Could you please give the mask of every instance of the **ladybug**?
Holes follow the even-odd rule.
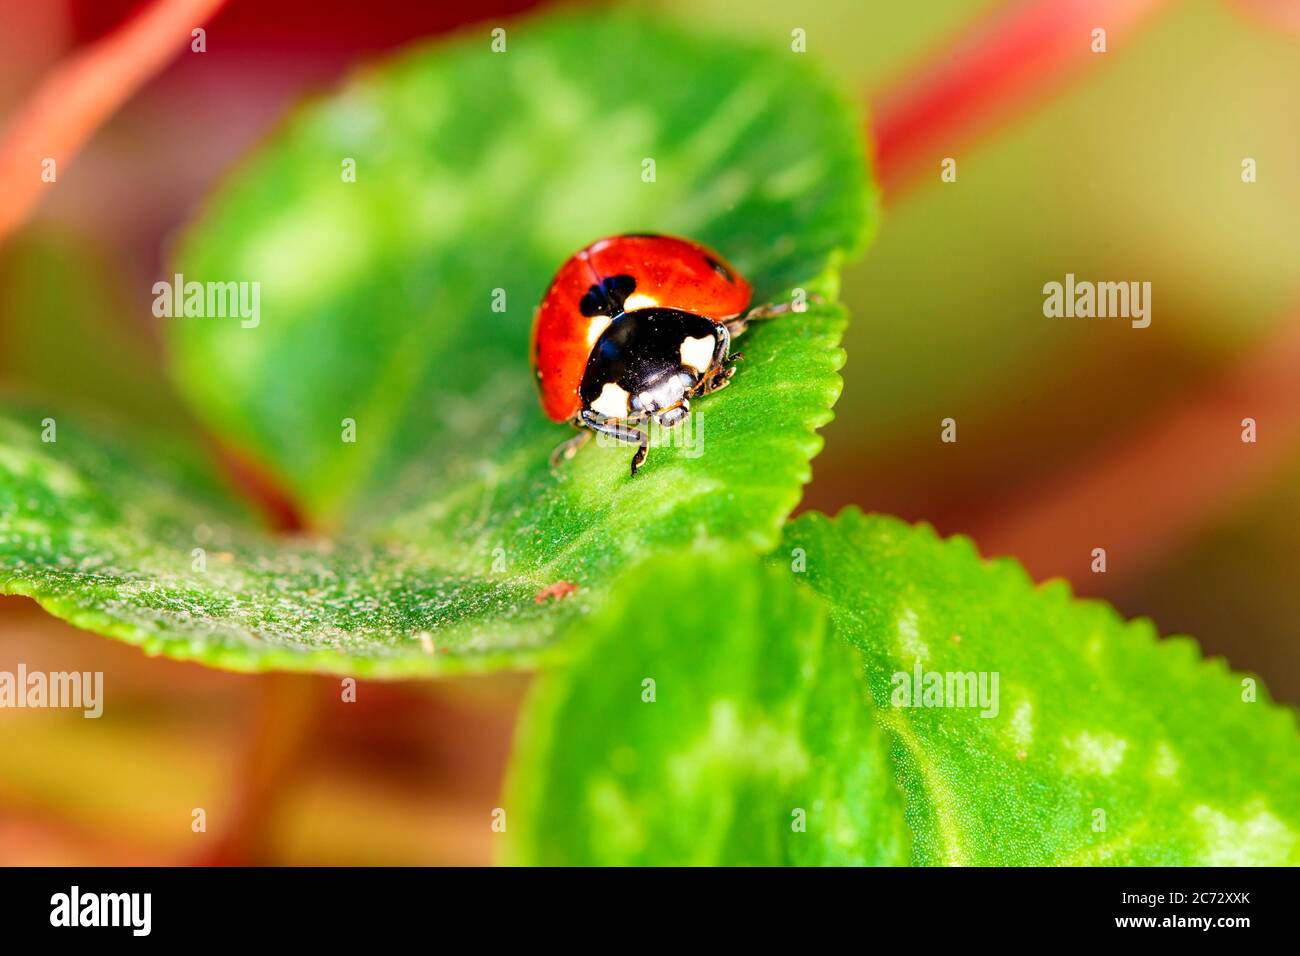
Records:
[[[649,434],[637,425],[653,420],[663,427],[673,427],[689,415],[691,399],[718,391],[729,383],[740,354],[730,352],[731,339],[744,330],[748,321],[787,311],[789,306],[766,307],[747,312],[752,293],[750,285],[723,258],[706,247],[684,239],[652,234],[626,234],[599,240],[569,257],[557,272],[535,313],[530,351],[543,409],[552,421],[570,423],[583,431],[557,448],[551,463],[572,457],[593,432],[601,432],[623,442],[639,446],[630,464],[633,477],[647,456]]]

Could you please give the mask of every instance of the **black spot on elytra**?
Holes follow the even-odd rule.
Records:
[[[706,261],[711,268],[728,282],[734,284],[735,279],[731,271],[723,264],[710,256],[706,256]]]
[[[616,316],[622,312],[625,300],[635,290],[636,284],[635,279],[629,275],[616,275],[605,278],[600,284],[593,284],[579,302],[579,309],[584,316],[591,317],[598,315]]]

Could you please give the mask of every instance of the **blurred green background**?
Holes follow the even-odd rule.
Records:
[[[987,552],[1019,554],[1037,576],[1066,575],[1080,593],[1111,599],[1125,614],[1153,616],[1162,632],[1191,632],[1208,652],[1262,675],[1279,700],[1300,702],[1296,623],[1300,618],[1300,445],[1286,427],[1300,397],[1293,391],[1215,390],[1261,350],[1300,375],[1272,345],[1300,322],[1300,35],[1245,12],[1246,4],[1187,0],[1122,33],[1071,82],[978,138],[957,137],[906,190],[889,198],[884,226],[868,256],[845,271],[844,296],[852,312],[844,390],[804,506],[833,511],[849,502],[975,536]],[[114,705],[99,722],[49,711],[0,716],[0,863],[289,862],[314,863],[489,863],[493,849],[490,821],[524,677],[461,680],[431,685],[363,685],[357,705],[341,705],[336,680],[234,676],[158,659],[55,622],[21,599],[0,599],[0,668],[103,669]],[[501,3],[469,10],[394,4],[366,12],[362,27],[351,4],[290,2],[273,12],[236,0],[209,25],[210,54],[178,59],[102,129],[30,223],[0,249],[0,381],[148,416],[159,428],[188,427],[189,418],[163,382],[149,301],[175,232],[220,175],[301,95],[331,85],[356,62],[419,37],[475,22],[485,30],[527,4]],[[934,0],[924,4],[682,0],[666,5],[702,28],[788,41],[792,27],[807,30],[808,51],[868,103],[998,3]],[[9,114],[60,56],[113,28],[134,4],[1,2],[0,109]],[[1044,318],[1041,287],[1064,277],[1152,282],[1152,325]],[[1218,435],[1155,468],[1145,464],[1068,522],[1071,487],[1107,466],[1119,449],[1140,449],[1185,417]],[[1237,441],[1241,417],[1259,418],[1260,446]],[[939,157],[958,160],[958,182],[939,182]],[[1091,548],[1108,548],[1108,573],[1090,574]],[[208,833],[191,831],[191,808],[208,808]],[[940,421],[957,419],[958,443],[940,443]],[[1257,159],[1258,183],[1241,182],[1242,158]],[[1213,492],[1179,499],[1187,482],[1204,482]],[[1181,502],[1153,522],[1161,500]]]

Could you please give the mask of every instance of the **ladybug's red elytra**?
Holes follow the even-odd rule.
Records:
[[[555,422],[569,422],[583,431],[557,448],[552,460],[571,457],[594,430],[639,447],[631,462],[632,476],[647,457],[649,435],[636,425],[651,420],[670,428],[688,416],[691,398],[719,390],[729,383],[738,354],[730,354],[730,340],[744,329],[748,321],[788,311],[788,305],[746,311],[751,299],[751,286],[719,255],[699,244],[673,237],[647,234],[629,234],[602,239],[575,253],[561,266],[537,310],[533,324],[531,354],[544,411]]]

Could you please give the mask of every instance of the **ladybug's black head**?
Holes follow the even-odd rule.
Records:
[[[631,311],[616,317],[597,339],[586,366],[579,390],[583,408],[607,419],[627,419],[654,418],[666,427],[678,423],[689,410],[688,400],[725,353],[727,338],[724,327],[703,316],[679,310],[655,307]]]

